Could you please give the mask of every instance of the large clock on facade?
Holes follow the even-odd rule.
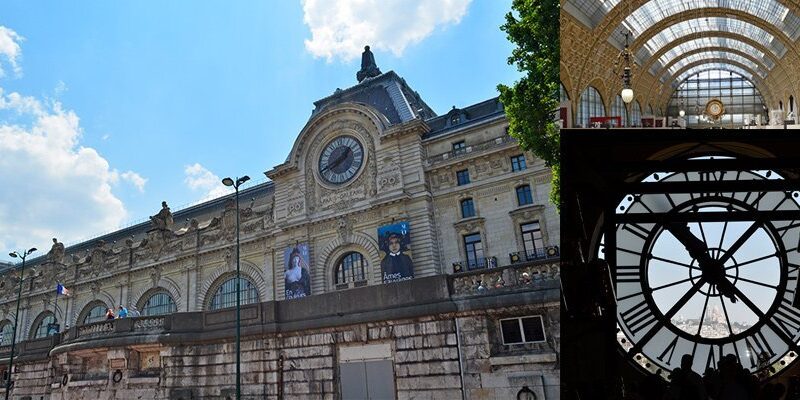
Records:
[[[764,378],[778,373],[797,358],[797,344],[800,339],[800,314],[795,297],[800,266],[798,243],[800,239],[800,192],[783,188],[779,174],[773,171],[718,170],[705,168],[697,172],[653,173],[636,186],[640,190],[625,197],[616,209],[613,246],[606,237],[603,252],[613,275],[617,309],[617,341],[626,357],[647,370],[668,379],[669,373],[681,364],[681,358],[686,354],[693,356],[692,369],[701,374],[708,368],[718,368],[720,361],[726,358],[738,361],[743,367]],[[701,163],[713,160],[703,158]],[[769,217],[780,214],[782,218]]]
[[[348,135],[344,135],[336,138],[327,143],[320,154],[318,167],[320,176],[327,182],[333,184],[342,184],[348,182],[355,176],[362,166],[364,159],[364,154],[362,144],[355,138]]]
[[[708,116],[714,120],[719,120],[725,112],[724,105],[719,99],[712,99],[707,103],[705,108],[705,112]]]

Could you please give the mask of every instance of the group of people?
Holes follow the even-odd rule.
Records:
[[[757,376],[753,374],[741,365],[736,356],[730,354],[723,357],[717,365],[718,369],[708,368],[702,376],[692,370],[693,359],[691,355],[684,355],[681,360],[681,367],[674,369],[670,375],[671,381],[666,385],[655,375],[649,376],[629,394],[628,398],[635,399],[675,400],[703,400],[710,399],[733,400],[795,400],[800,399],[800,380],[792,376],[788,389],[783,383],[770,383],[762,386]]]
[[[133,317],[138,317],[142,315],[140,313],[134,305],[130,305],[130,310],[122,305],[119,305],[117,313],[115,315],[113,308],[107,308],[106,315],[106,320],[111,320],[120,318]]]

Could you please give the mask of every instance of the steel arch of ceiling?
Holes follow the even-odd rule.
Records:
[[[693,41],[687,42],[671,49],[656,60],[662,65],[659,69],[668,69],[668,65],[674,60],[698,51],[702,49],[706,49],[723,51],[730,50],[736,52],[745,54],[750,57],[766,71],[770,71],[777,66],[775,61],[767,54],[755,47],[742,42],[730,40],[723,44],[717,41],[700,39]]]
[[[687,65],[695,61],[686,62],[688,63],[681,65],[684,60],[689,59],[693,56],[707,52],[715,51],[719,53],[719,55],[725,55],[727,60],[728,54],[735,55],[753,63],[756,68],[753,68],[749,65],[753,71],[757,72],[759,77],[763,80],[766,76],[766,74],[769,70],[757,59],[751,55],[740,51],[727,48],[724,48],[715,50],[705,49],[700,49],[682,54],[680,57],[674,59],[663,68],[657,78],[661,82],[666,84],[673,82],[674,73],[670,73],[670,69],[674,66],[678,65],[679,67],[676,71],[681,69],[685,65]],[[696,61],[702,61],[713,57],[706,57]],[[730,60],[742,62],[734,57]]]
[[[767,48],[760,43],[747,36],[737,34],[723,31],[713,31],[709,32],[697,33],[684,36],[673,41],[663,47],[655,54],[650,57],[642,66],[640,70],[645,71],[649,71],[651,66],[666,53],[672,49],[684,43],[703,38],[717,38],[735,40],[751,46],[768,55],[776,60],[775,67],[783,69],[784,67],[783,63],[780,63],[778,57]],[[800,60],[795,53],[788,53],[787,56],[791,56],[798,64]],[[635,81],[642,75],[633,77]]]
[[[757,74],[748,67],[735,61],[724,59],[707,59],[691,63],[682,68],[673,75],[679,78],[685,72],[695,67],[714,63],[721,64],[714,66],[709,66],[708,70],[715,69],[724,69],[723,66],[727,64],[737,67],[751,75],[751,77],[744,76],[749,79],[759,91],[766,102],[774,98],[769,88]],[[658,99],[657,104],[663,104],[663,100],[664,93],[663,88],[670,87],[669,96],[674,92],[674,88],[671,84],[672,80],[662,85],[662,91],[657,94],[654,93],[655,85],[651,85],[648,91],[649,98]],[[732,72],[740,73],[737,70]]]
[[[693,21],[706,20],[710,18],[715,18],[715,20],[727,20],[740,21],[748,24],[744,28],[750,29],[755,32],[751,27],[759,28],[781,42],[779,42],[787,51],[796,50],[794,43],[786,34],[767,22],[752,15],[733,10],[722,8],[706,9],[702,16],[695,10],[690,10],[673,15],[660,21],[635,38],[631,46],[631,50],[635,52],[646,44],[653,37],[673,26],[688,21]],[[741,32],[736,33],[745,34]]]

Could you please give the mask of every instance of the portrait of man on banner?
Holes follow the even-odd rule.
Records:
[[[409,248],[410,240],[409,224],[406,221],[394,224],[385,226],[378,228],[378,236],[380,249],[384,253],[381,263],[382,279],[384,283],[394,282],[412,279],[414,275],[414,267]]]
[[[307,243],[301,243],[296,245],[287,247],[284,254],[284,259],[286,264],[285,275],[285,298],[290,299],[299,298],[311,295],[310,284],[309,261],[309,252]]]

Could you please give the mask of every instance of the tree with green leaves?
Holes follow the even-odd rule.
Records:
[[[559,188],[560,145],[559,128],[554,120],[553,115],[559,104],[558,95],[560,46],[559,35],[559,19],[560,5],[557,0],[513,0],[512,11],[506,15],[506,22],[501,28],[516,46],[508,60],[508,64],[513,64],[525,75],[511,87],[501,84],[497,86],[509,121],[509,134],[517,139],[523,149],[532,151],[535,155],[543,159],[552,170],[551,202],[558,207],[560,203]]]

